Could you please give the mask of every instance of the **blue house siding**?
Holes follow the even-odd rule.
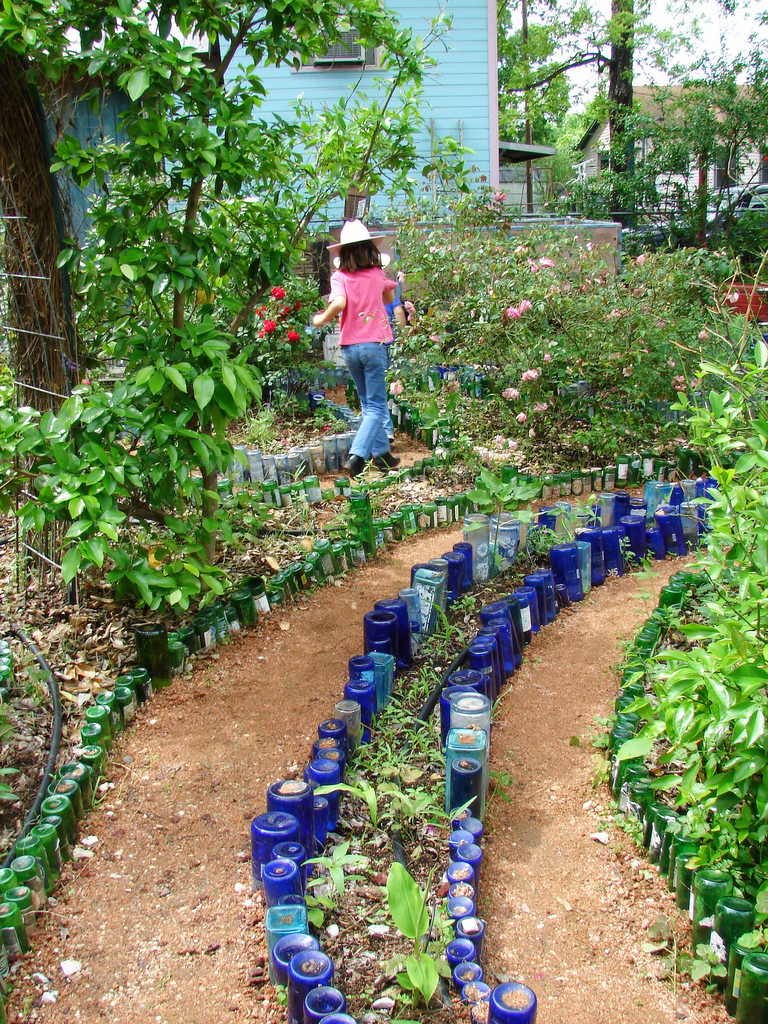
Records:
[[[498,169],[497,87],[496,79],[495,0],[447,0],[445,11],[452,19],[452,28],[443,40],[433,44],[430,53],[439,63],[424,79],[421,111],[428,128],[417,136],[418,172],[432,153],[432,129],[436,142],[450,135],[474,152],[465,159],[488,181],[497,185]],[[333,67],[293,69],[289,66],[261,68],[259,72],[267,92],[263,111],[291,119],[293,105],[299,96],[317,108],[346,94],[362,78],[360,89],[369,95],[373,94],[372,80],[384,73],[373,69]],[[387,0],[386,4],[403,28],[411,28],[415,35],[427,35],[431,18],[438,14],[438,4],[433,0]],[[340,207],[327,212],[334,219],[340,219]]]

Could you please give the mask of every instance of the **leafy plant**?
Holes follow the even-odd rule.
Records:
[[[418,1005],[418,995],[422,996],[426,1005],[431,1000],[439,981],[439,975],[433,958],[422,947],[422,941],[429,928],[429,915],[427,907],[432,874],[431,872],[426,889],[421,890],[406,869],[397,861],[391,866],[387,882],[387,896],[389,911],[396,926],[405,937],[413,940],[413,951],[406,959],[404,972],[398,975],[398,981],[403,988],[412,993],[414,1007]]]
[[[323,868],[331,881],[338,897],[343,895],[347,870],[368,865],[368,859],[361,854],[349,854],[350,841],[346,840],[332,848],[331,854],[308,859],[305,863]],[[326,878],[322,875],[308,880],[306,888],[312,888],[326,884]],[[359,879],[361,875],[351,875],[352,878]]]
[[[4,782],[0,782],[0,801],[7,802],[16,802],[20,800],[20,796],[8,785]],[[19,774],[19,769],[12,767],[2,767],[0,770],[0,776],[6,777],[15,774]]]

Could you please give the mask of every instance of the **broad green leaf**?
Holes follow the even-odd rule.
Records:
[[[69,548],[62,559],[62,577],[65,583],[69,583],[75,576],[79,568],[82,556],[78,546],[76,545]]]
[[[624,742],[618,752],[617,757],[620,762],[637,758],[644,758],[653,748],[653,738],[646,736],[640,736]]]
[[[136,274],[134,268],[129,264],[124,263],[120,265],[120,271],[124,277],[131,281],[135,281]]]
[[[413,939],[420,938],[428,928],[428,915],[423,894],[413,879],[403,866],[394,861],[390,870],[387,882],[387,894],[389,909],[396,926],[407,938]]]
[[[418,957],[411,955],[406,959],[406,971],[410,980],[422,995],[427,1005],[439,984],[439,977],[434,962],[430,956],[423,954]]]
[[[126,90],[133,101],[137,101],[144,93],[148,89],[150,82],[149,72],[146,69],[142,68],[131,74],[126,83]]]
[[[165,371],[167,376],[176,387],[182,392],[187,393],[187,385],[186,381],[180,372],[174,366],[166,366]]]
[[[199,408],[202,410],[206,408],[212,399],[215,389],[215,385],[213,379],[207,374],[202,374],[195,378],[193,386],[194,395]]]

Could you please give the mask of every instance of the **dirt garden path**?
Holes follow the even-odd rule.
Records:
[[[415,537],[336,587],[327,589],[201,663],[192,676],[155,697],[140,726],[121,745],[110,776],[115,787],[87,821],[83,835],[95,837],[92,858],[67,869],[50,924],[23,963],[9,1006],[9,1020],[127,1024],[211,1024],[284,1020],[270,986],[250,986],[249,973],[264,953],[262,913],[250,896],[249,821],[264,808],[266,786],[306,760],[317,722],[329,714],[343,687],[345,661],[362,648],[362,615],[378,599],[406,585],[410,565],[451,548],[459,533]],[[646,611],[634,595],[648,584],[628,577],[599,590],[573,614],[565,613],[539,637],[508,695],[494,735],[493,761],[514,777],[512,804],[496,800],[490,814],[483,912],[489,921],[489,962],[494,970],[525,979],[539,993],[539,1024],[656,1024],[686,1017],[694,1024],[718,1018],[676,1005],[667,987],[647,977],[656,967],[640,950],[642,924],[670,905],[652,882],[635,889],[638,874],[615,851],[588,838],[600,828],[599,806],[606,792],[592,790],[592,748],[570,745],[573,734],[587,743],[594,714],[607,714],[616,688],[608,667],[619,660],[619,638],[629,635]],[[43,984],[32,973],[42,972],[59,995],[54,1005],[39,1005]],[[58,965],[69,958],[83,966],[68,983]],[[676,566],[662,566],[657,587]]]

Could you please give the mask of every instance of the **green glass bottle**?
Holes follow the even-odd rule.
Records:
[[[139,663],[149,672],[154,690],[169,686],[171,682],[171,671],[168,647],[167,629],[163,623],[149,623],[135,627],[134,633]]]
[[[728,973],[725,986],[724,999],[725,1008],[730,1016],[735,1016],[740,992],[743,960],[748,955],[759,950],[759,938],[749,933],[736,939],[730,949],[728,961]]]
[[[712,929],[714,925],[715,912],[718,901],[732,894],[733,880],[730,874],[722,870],[710,867],[697,869],[693,878],[693,914],[692,947],[695,951],[699,944],[709,944]]]
[[[714,924],[710,937],[710,945],[723,965],[727,965],[731,948],[738,938],[753,931],[755,923],[755,903],[732,895],[719,900],[716,906]]]
[[[736,1014],[736,1024],[764,1024],[766,1017],[766,1003],[768,999],[768,956],[764,953],[752,952],[744,956],[741,968],[741,975]]]
[[[16,902],[4,901],[0,906],[0,927],[4,944],[9,960],[14,962],[20,959],[30,948],[29,940],[20,909]]]

